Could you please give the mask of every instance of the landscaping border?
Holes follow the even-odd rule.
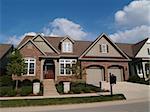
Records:
[[[25,99],[9,100],[0,100],[0,107],[15,107],[30,106],[35,106],[50,105],[55,105],[70,104],[88,103],[96,102],[109,101],[120,100],[124,100],[126,99],[124,95],[122,94],[118,94],[111,96],[112,95],[107,95],[95,96],[81,97],[77,97],[61,98],[52,98],[36,99]]]

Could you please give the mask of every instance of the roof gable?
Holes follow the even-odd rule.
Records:
[[[133,45],[133,52],[134,58],[136,56],[144,44],[147,42],[148,38],[145,39]]]
[[[34,42],[30,39],[28,40],[23,44],[19,47],[18,48],[19,51],[21,49],[28,44],[30,41],[40,52],[44,55],[46,55]]]
[[[140,46],[140,47],[138,51],[135,55],[136,58],[140,58],[138,57],[143,58],[150,58],[150,55],[148,54],[148,50],[146,49],[150,48],[150,44],[149,41],[150,39],[146,38],[148,39],[146,39],[142,41],[141,40],[141,45],[139,42]]]
[[[80,58],[89,57],[119,57],[129,59],[127,55],[123,53],[121,49],[107,37],[107,35],[103,33],[104,34],[102,34],[88,47],[80,57]],[[109,48],[109,52],[107,53],[100,53],[100,44],[107,44]]]
[[[0,59],[2,59],[5,55],[6,54],[7,54],[10,49],[13,48],[13,45],[9,44],[0,44]]]
[[[71,37],[67,36],[63,38],[60,42],[62,42],[66,40],[67,39],[73,43],[75,42]]]
[[[37,45],[38,46],[39,46],[44,53],[44,51],[49,52],[54,52],[58,54],[60,53],[56,50],[58,49],[54,49],[56,48],[54,47],[45,39],[46,38],[39,34],[32,39]],[[49,51],[46,51],[47,50]]]

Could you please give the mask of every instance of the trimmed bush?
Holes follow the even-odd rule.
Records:
[[[59,82],[59,83],[55,85],[58,92],[58,93],[62,94],[63,92],[63,82]]]
[[[14,87],[10,87],[5,86],[1,87],[0,88],[0,94],[1,98],[3,96],[16,96],[16,91],[12,88]]]
[[[27,96],[31,94],[32,94],[32,86],[22,86],[20,89],[20,95],[23,96]]]
[[[108,90],[101,90],[100,88],[93,85],[80,82],[71,82],[70,89],[69,93],[72,94],[88,93],[99,92],[108,92]],[[63,94],[63,82],[58,83],[60,84],[56,84],[57,91],[61,94]]]
[[[17,92],[13,89],[10,89],[7,94],[8,96],[13,97],[11,96],[16,96]]]

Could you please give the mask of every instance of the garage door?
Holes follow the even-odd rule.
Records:
[[[123,74],[122,69],[118,68],[109,68],[108,71],[108,73],[110,73],[116,76],[116,78],[117,82],[118,82],[122,81],[123,77]],[[109,77],[108,75],[108,79],[109,81]]]
[[[100,81],[103,81],[104,78],[102,77],[104,76],[103,73],[103,69],[101,69],[97,67],[95,68],[90,68],[86,69],[87,77],[87,82],[88,84],[92,84],[98,86]]]

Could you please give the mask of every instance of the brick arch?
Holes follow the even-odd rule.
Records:
[[[124,68],[124,66],[120,65],[111,65],[107,67],[108,69],[112,67]]]

